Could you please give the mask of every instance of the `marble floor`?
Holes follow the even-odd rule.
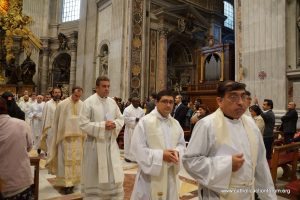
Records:
[[[61,197],[62,200],[64,195],[60,193],[58,188],[53,187],[53,186],[50,182],[56,177],[47,173],[49,172],[45,168],[45,160],[41,160],[40,165],[39,189],[39,199],[41,200],[45,200],[57,197]],[[182,171],[181,173],[180,171],[181,181],[180,194],[182,198],[182,199],[189,200],[197,200],[198,198],[196,194],[197,188],[197,186],[189,182],[185,182],[185,178],[190,179],[189,175],[186,172]],[[126,174],[136,174],[137,169],[137,165],[134,163],[128,163],[124,161],[123,162],[123,166],[125,175]],[[80,193],[80,186],[74,188],[74,192],[76,193]],[[281,176],[282,172],[282,171],[279,167],[278,172],[278,176]],[[287,199],[280,196],[278,196],[278,200],[285,200]],[[284,184],[286,183],[282,181],[278,181],[278,184]],[[126,197],[125,200],[129,199],[130,198]]]

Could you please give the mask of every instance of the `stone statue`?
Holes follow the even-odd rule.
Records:
[[[180,74],[180,85],[186,85],[190,84],[190,74],[188,70],[184,70],[184,72]]]
[[[22,74],[20,67],[14,62],[16,62],[14,57],[12,57],[9,61],[7,66],[5,70],[5,75],[8,79],[7,84],[17,84],[22,80],[21,76],[21,72]]]
[[[101,74],[102,75],[108,75],[108,51],[103,51],[103,55],[101,56],[100,57]]]
[[[68,42],[67,38],[63,33],[59,33],[58,35],[59,45],[59,49],[57,50],[69,50],[70,48],[68,46]]]
[[[36,64],[30,59],[31,54],[28,54],[26,59],[25,59],[21,65],[21,72],[22,72],[21,76],[23,83],[23,84],[34,85],[33,78],[33,77],[36,72]]]
[[[178,29],[180,33],[183,33],[185,31],[186,27],[186,22],[184,18],[179,18],[177,22],[178,24]]]

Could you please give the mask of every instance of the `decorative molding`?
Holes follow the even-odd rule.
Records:
[[[133,96],[141,96],[141,81],[142,61],[143,33],[143,23],[145,19],[144,18],[144,4],[145,0],[132,0],[132,24],[131,49],[131,53],[130,74],[130,95]]]
[[[112,4],[112,1],[110,0],[97,0],[96,5],[97,3],[98,12],[100,12]]]
[[[165,38],[167,38],[168,32],[169,34],[168,28],[164,27],[158,29],[159,33],[159,36]]]

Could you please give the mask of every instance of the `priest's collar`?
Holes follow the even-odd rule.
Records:
[[[155,106],[154,112],[160,120],[167,120],[171,117],[170,113],[167,117],[162,116],[158,111],[156,107]]]
[[[235,119],[229,116],[224,113],[223,113],[225,117],[231,120],[233,120]]]
[[[227,119],[229,122],[234,123],[239,123],[240,122],[240,118],[236,119],[233,118],[227,115],[226,116],[223,112],[225,119]]]
[[[102,97],[98,94],[96,92],[96,94],[100,100],[106,100],[108,98],[106,97]]]

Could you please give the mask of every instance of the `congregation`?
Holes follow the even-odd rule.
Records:
[[[27,90],[19,100],[11,92],[4,92],[0,98],[0,163],[6,163],[0,165],[0,182],[1,200],[30,200],[34,194],[31,187],[33,183],[28,152],[32,149],[37,150],[39,156],[47,159],[48,172],[57,177],[55,185],[60,187],[65,194],[73,193],[74,187],[80,184],[83,199],[109,199],[120,200],[124,199],[124,175],[117,138],[124,130],[124,158],[126,162],[137,163],[138,169],[131,198],[133,200],[174,200],[179,199],[178,183],[178,173],[182,168],[199,183],[198,191],[199,199],[278,199],[275,190],[268,163],[272,158],[274,140],[275,118],[273,111],[273,100],[265,99],[261,102],[248,91],[245,84],[233,81],[224,81],[218,85],[216,102],[219,108],[215,111],[201,102],[201,96],[194,102],[170,91],[164,90],[151,94],[151,98],[142,100],[137,96],[131,96],[125,104],[120,98],[109,98],[111,80],[105,76],[99,76],[95,84],[95,93],[83,101],[80,100],[84,92],[82,87],[74,86],[69,97],[63,97],[60,87],[54,87],[49,95],[28,94]],[[283,143],[288,144],[300,141],[300,137],[296,134],[298,115],[295,102],[288,102],[288,111],[281,118],[282,123],[278,130],[283,132]],[[227,190],[240,190],[251,191],[264,189],[270,192],[234,192],[228,193]],[[188,131],[191,135],[184,135]]]

